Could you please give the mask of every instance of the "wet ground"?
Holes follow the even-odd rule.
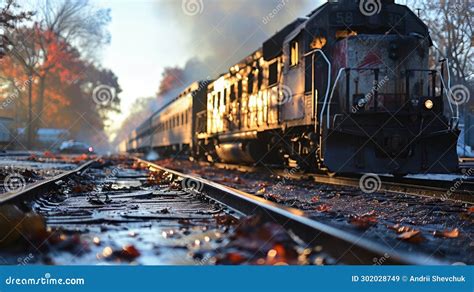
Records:
[[[421,252],[454,263],[474,264],[474,207],[469,204],[437,199],[390,192],[378,192],[371,194],[367,194],[355,187],[345,187],[322,184],[317,184],[309,180],[293,180],[288,177],[273,175],[269,172],[263,173],[254,173],[220,169],[184,160],[168,160],[157,162],[162,166],[199,176],[254,194],[284,205],[304,210],[310,217],[322,222],[353,233],[363,238],[380,243],[394,249]]]
[[[89,156],[75,155],[56,155],[49,152],[39,153],[37,152],[33,153],[3,153],[0,156],[0,193],[22,190],[27,186],[39,181],[50,178],[71,170],[90,158]]]
[[[93,264],[196,265],[229,264],[331,264],[336,263],[316,244],[310,248],[276,224],[261,222],[258,218],[241,216],[216,203],[208,201],[197,192],[185,188],[183,183],[170,175],[151,171],[127,159],[103,159],[85,173],[71,177],[44,194],[39,194],[36,200],[24,205],[0,205],[0,264],[47,264],[70,265]]]

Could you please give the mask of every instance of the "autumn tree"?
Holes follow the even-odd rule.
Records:
[[[465,84],[467,80],[473,78],[474,63],[472,45],[473,38],[474,34],[472,22],[474,15],[474,2],[467,0],[457,1],[451,0],[431,1],[423,0],[415,4],[419,10],[420,16],[427,24],[436,48],[433,55],[443,58],[447,58],[450,62],[450,72],[455,83]]]
[[[108,104],[95,103],[91,97],[93,89],[103,78],[106,85],[113,89],[115,95],[121,92],[114,74],[98,67],[95,57],[98,48],[109,42],[109,36],[105,27],[110,20],[109,10],[95,7],[87,1],[76,0],[72,1],[62,0],[45,0],[34,3],[37,9],[32,25],[14,28],[8,31],[11,48],[9,52],[16,65],[20,64],[23,69],[23,76],[30,80],[28,94],[30,112],[27,124],[29,128],[28,133],[35,133],[40,126],[46,126],[61,118],[67,121],[72,116],[63,113],[71,113],[66,109],[70,106],[87,103],[89,107],[86,112],[75,114],[72,118],[76,117],[74,124],[89,124],[97,126],[96,131],[103,131],[105,122],[91,123],[92,117],[83,117],[93,113],[98,113],[94,118],[105,119],[108,111],[117,111],[119,102],[118,97],[114,98]],[[18,80],[18,66],[11,66],[4,69],[7,78]],[[80,103],[75,103],[79,99],[84,99],[87,94],[89,100],[84,100]]]

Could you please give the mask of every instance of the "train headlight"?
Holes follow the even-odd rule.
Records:
[[[433,101],[429,99],[427,99],[424,104],[425,108],[428,110],[429,110],[433,109],[434,105]]]

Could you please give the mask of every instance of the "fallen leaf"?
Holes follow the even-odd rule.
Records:
[[[118,257],[123,258],[127,260],[132,260],[140,256],[141,255],[139,251],[132,245],[125,245],[120,252],[116,253],[113,253]]]
[[[327,212],[331,210],[331,207],[328,205],[326,204],[322,204],[318,206],[314,209],[317,211],[320,212]]]
[[[411,230],[413,231],[409,231],[401,233],[397,238],[401,240],[406,241],[413,243],[419,243],[423,241],[424,239],[420,231],[416,230]]]
[[[399,224],[397,224],[393,226],[389,226],[388,228],[395,231],[400,234],[401,233],[410,232],[408,231],[413,231],[413,228],[407,226],[403,226]]]
[[[320,198],[319,196],[314,196],[309,200],[313,203],[315,203],[319,202]]]
[[[438,231],[434,231],[433,234],[436,237],[455,238],[457,238],[459,235],[459,230],[456,228],[452,230]]]
[[[358,228],[362,229],[366,229],[376,224],[377,224],[377,218],[373,216],[352,216],[349,221],[350,223]]]

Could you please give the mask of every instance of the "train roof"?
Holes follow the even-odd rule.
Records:
[[[184,97],[193,92],[203,88],[206,88],[207,86],[211,81],[209,80],[200,80],[202,81],[197,81],[192,83],[186,88],[176,97],[171,100],[161,107],[156,111],[148,118],[137,127],[136,130],[143,129],[141,128],[147,127],[147,123],[151,123],[150,122],[153,118],[154,117],[162,112],[172,104],[179,99]]]
[[[287,35],[289,34],[302,24],[307,21],[307,18],[299,18],[294,21],[283,28],[283,29],[279,31],[266,41],[263,44],[262,48],[264,59],[268,61],[282,54],[283,46],[284,41]]]

